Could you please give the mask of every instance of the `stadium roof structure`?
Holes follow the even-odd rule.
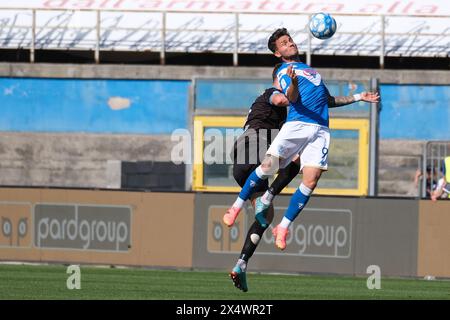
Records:
[[[190,1],[184,0],[160,1],[116,0],[90,1],[58,0],[49,1],[39,0],[2,1],[0,8],[0,50],[11,50],[24,49],[30,51],[30,61],[35,62],[35,52],[39,50],[80,51],[93,52],[95,62],[100,62],[100,52],[139,52],[158,55],[161,63],[166,62],[166,54],[174,53],[185,54],[232,54],[232,65],[240,65],[239,55],[270,55],[266,40],[277,27],[286,27],[298,45],[307,62],[311,62],[311,56],[360,56],[377,58],[380,68],[385,66],[385,58],[396,57],[427,58],[450,58],[450,4],[445,0],[387,1],[360,1],[356,4],[351,0],[323,1],[319,4],[309,1],[237,1],[233,0],[215,1]],[[319,40],[311,36],[307,27],[310,15],[318,11],[328,11],[335,17],[339,28],[330,40]]]

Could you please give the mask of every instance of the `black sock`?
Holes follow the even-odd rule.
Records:
[[[258,244],[261,239],[264,232],[267,228],[263,228],[259,223],[258,221],[255,221],[250,228],[247,234],[246,239],[239,258],[245,261],[246,262],[248,262],[249,258],[252,256]],[[256,236],[253,237],[258,239],[258,242],[256,244],[252,242],[251,237],[252,234]]]
[[[279,170],[279,173],[277,177],[273,182],[268,190],[273,196],[277,195],[295,178],[298,174],[300,169],[300,165],[294,162],[291,162],[287,167]]]

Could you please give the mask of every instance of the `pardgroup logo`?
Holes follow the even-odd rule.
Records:
[[[290,226],[286,249],[282,252],[275,248],[272,229],[280,220],[287,208],[275,207],[275,220],[263,235],[255,254],[268,255],[289,255],[311,257],[340,258],[349,258],[351,254],[352,224],[352,212],[347,209],[339,209],[305,208],[294,222]],[[249,227],[254,220],[254,210],[250,207],[243,209],[233,227],[229,228],[221,221],[227,207],[223,206],[210,206],[208,220],[208,252],[240,252]]]
[[[32,222],[31,219],[31,204],[27,203],[14,203],[0,202],[0,247],[31,247],[31,236],[30,227]]]
[[[233,225],[234,226],[229,227],[224,224],[222,220],[223,216],[228,208],[225,206],[210,206],[208,212],[207,235],[207,250],[210,252],[240,252],[242,246],[244,242],[247,230],[247,224],[245,223],[245,219],[248,214],[244,207]]]
[[[286,254],[302,256],[317,257],[344,258],[349,258],[351,254],[352,213],[349,209],[328,209],[310,208],[306,207],[292,224],[289,229],[289,234],[286,240],[287,246],[281,254]],[[264,234],[257,252],[265,254],[281,253],[274,248],[274,240],[271,231],[271,226]],[[282,217],[286,208],[275,207],[275,217]]]
[[[36,204],[34,210],[34,246],[40,248],[57,248],[89,250],[104,251],[128,251],[131,246],[131,208],[127,207],[84,205],[48,204]]]

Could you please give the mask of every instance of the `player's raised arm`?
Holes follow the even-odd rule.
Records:
[[[298,84],[298,79],[294,69],[292,65],[290,65],[287,69],[287,76],[290,78],[291,82],[286,92],[287,97],[290,102],[295,103],[298,99],[299,95]]]
[[[275,65],[275,66],[272,73],[273,87],[277,90],[272,93],[272,94],[269,99],[270,104],[277,107],[286,107],[290,104],[288,99],[284,93],[282,88],[280,85],[277,75],[278,70],[282,64],[283,63],[279,63]]]
[[[329,95],[328,102],[329,100],[329,108],[332,108],[344,106],[358,101],[363,101],[371,103],[377,103],[380,101],[380,97],[378,93],[379,92],[362,92],[362,93],[349,96],[336,96],[336,97]]]

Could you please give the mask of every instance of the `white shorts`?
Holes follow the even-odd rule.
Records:
[[[315,167],[326,171],[328,167],[328,154],[330,139],[330,132],[329,128],[315,124],[311,124],[299,121],[289,121],[284,124],[267,151],[265,155],[271,155],[280,159],[280,168],[285,168],[299,153],[301,162],[301,170],[304,167]]]

